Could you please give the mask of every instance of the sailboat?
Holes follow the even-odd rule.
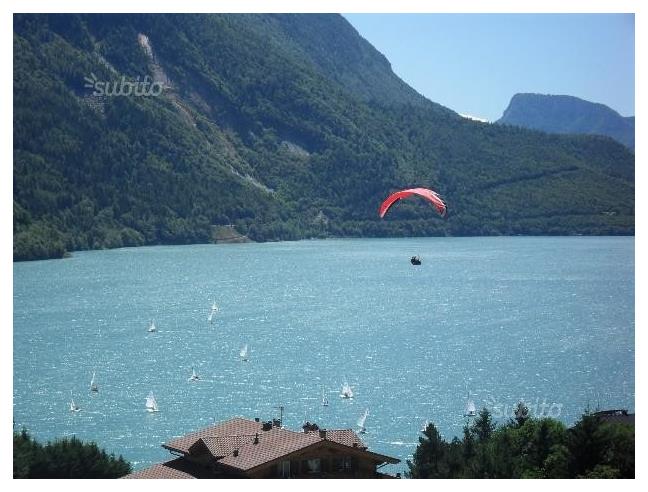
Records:
[[[208,316],[208,321],[211,323],[213,319],[213,317],[219,310],[219,309],[215,301],[214,301],[212,305],[210,313]]]
[[[326,390],[322,389],[322,403],[321,401],[322,406],[328,406],[329,404],[328,398],[327,398],[325,394],[325,391]]]
[[[192,375],[187,379],[190,381],[196,381],[200,379],[196,372],[195,371],[195,370],[192,366]]]
[[[99,390],[98,386],[96,382],[96,374],[93,370],[92,380],[91,378],[90,387],[90,391],[93,392],[98,392]]]
[[[470,395],[469,393],[464,416],[467,417],[475,417],[477,413],[474,401],[470,399]]]
[[[248,360],[248,346],[247,344],[242,347],[240,351],[240,356],[241,360],[247,362]]]
[[[154,320],[152,320],[148,328],[148,332],[156,332],[157,330],[157,328],[154,322]]]
[[[348,399],[353,398],[353,393],[352,389],[347,382],[345,382],[342,387],[341,394],[340,392],[340,397],[343,398]]]
[[[150,392],[146,399],[146,410],[149,412],[157,412],[159,411],[157,403],[153,394],[153,392]]]
[[[367,408],[364,414],[358,419],[357,424],[359,428],[359,429],[358,433],[362,434],[366,433],[366,430],[365,423],[369,413]]]
[[[79,406],[74,402],[72,395],[72,391],[70,391],[71,398],[69,406],[70,411],[73,412],[78,412],[81,410]]]

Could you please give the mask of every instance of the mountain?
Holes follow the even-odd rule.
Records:
[[[573,96],[561,95],[525,94],[514,94],[502,117],[496,123],[512,125],[554,133],[569,134],[593,134],[609,136],[631,149],[634,149],[635,122],[634,117],[624,117],[605,105],[586,101]]]
[[[512,127],[474,122],[420,96],[393,73],[388,62],[339,15],[50,14],[14,15],[14,260],[60,257],[67,251],[141,245],[215,242],[227,236],[258,241],[327,237],[525,234],[634,234],[634,156],[625,147],[604,137],[551,135]],[[413,186],[432,187],[446,197],[451,213],[443,220],[427,204],[417,200],[402,201],[382,220],[377,216],[378,205],[393,190]]]

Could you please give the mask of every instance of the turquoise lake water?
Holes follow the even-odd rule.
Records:
[[[71,259],[14,263],[14,426],[27,428],[39,441],[75,435],[123,456],[137,469],[172,457],[160,444],[175,437],[236,415],[266,420],[278,416],[277,406],[284,406],[284,426],[298,430],[305,419],[327,428],[355,428],[359,416],[369,409],[364,440],[371,450],[403,459],[403,464],[384,468],[388,472],[402,471],[415,448],[424,421],[433,421],[446,438],[461,435],[468,392],[479,408],[485,406],[503,421],[521,399],[534,411],[573,423],[586,407],[634,409],[634,237],[501,237],[336,240],[256,244],[153,247],[75,253]],[[145,411],[145,399],[152,390],[161,410],[151,415]],[[340,386],[347,380],[354,390],[354,400],[339,399]],[[97,394],[88,391],[93,370],[101,390]],[[214,299],[220,308],[211,323],[207,320]],[[239,350],[248,344],[250,361],[240,361]],[[70,391],[82,411],[69,412]],[[416,254],[423,258],[422,266],[410,266],[409,257]],[[202,380],[188,382],[193,366]],[[331,405],[321,406],[322,391],[326,392]],[[152,318],[159,332],[146,332]]]

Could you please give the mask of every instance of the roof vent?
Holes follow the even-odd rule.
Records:
[[[234,449],[233,452],[233,456],[236,457],[239,455],[239,451],[238,449]]]
[[[357,448],[358,447],[358,443],[357,442],[353,442],[352,445],[353,448]]]
[[[258,423],[259,421],[260,423],[260,419],[259,417],[255,417],[254,420],[254,421]]]
[[[327,433],[326,429],[320,429],[319,432],[319,437],[323,439],[326,439]]]

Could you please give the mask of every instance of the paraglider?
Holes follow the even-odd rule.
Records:
[[[440,196],[435,191],[424,188],[414,188],[398,191],[393,193],[384,200],[380,206],[379,213],[380,218],[383,218],[388,211],[389,211],[393,204],[402,199],[415,195],[421,196],[433,204],[436,209],[441,216],[445,217],[447,213],[447,206]]]
[[[398,201],[409,197],[413,195],[417,195],[422,197],[431,202],[441,216],[444,217],[447,215],[447,206],[439,194],[432,190],[425,188],[412,188],[395,192],[388,196],[381,204],[379,210],[379,214],[380,218],[383,218],[393,205]],[[410,261],[413,266],[418,266],[422,264],[421,259],[418,255],[410,257]]]

